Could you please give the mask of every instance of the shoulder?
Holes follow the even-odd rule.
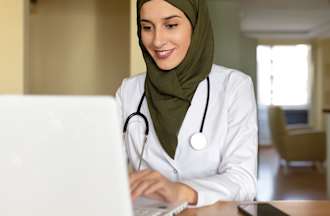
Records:
[[[238,70],[229,68],[222,66],[214,64],[212,67],[211,74],[210,72],[210,77],[217,86],[221,87],[221,89],[227,92],[232,92],[241,87],[242,86],[248,86],[248,88],[253,88],[253,85],[252,80],[249,75],[246,74]]]
[[[142,72],[142,74],[135,75],[128,78],[125,78],[122,82],[116,93],[116,98],[117,100],[121,105],[123,109],[131,107],[130,106],[130,104],[134,103],[138,103],[138,102],[143,94],[144,90],[144,83],[146,74]]]
[[[222,66],[214,64],[211,71],[210,76],[217,80],[222,80],[222,81],[227,83],[228,84],[238,84],[243,82],[247,82],[251,81],[251,80],[250,76],[238,70],[229,68]]]
[[[142,94],[144,91],[144,85],[146,74],[147,73],[142,73],[137,75],[136,75],[123,79],[123,80],[118,90],[117,89],[117,94],[121,94],[119,95],[123,98],[125,98],[128,96],[134,96],[131,94]]]
[[[130,77],[126,78],[122,81],[122,83],[120,87],[121,88],[124,90],[136,90],[144,86],[145,76],[146,78],[146,73],[142,73],[140,74],[134,75]]]

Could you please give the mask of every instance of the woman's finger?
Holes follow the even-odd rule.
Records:
[[[146,181],[149,181],[153,179],[148,178],[148,175],[146,175],[142,176],[143,177],[137,179],[134,181],[130,183],[130,190],[131,192],[135,190],[136,190],[137,187],[142,183]]]
[[[148,172],[141,173],[138,178],[136,177],[135,176],[135,180],[130,182],[130,187],[132,192],[142,181],[150,180],[159,181],[160,181],[164,179],[164,177],[158,172],[149,170]]]
[[[129,182],[131,191],[134,190],[135,187],[139,184],[145,179],[146,179],[147,175],[148,177],[152,171],[148,170],[143,170],[145,171],[137,172],[135,173],[130,176]]]
[[[157,181],[155,182],[149,186],[149,188],[144,191],[143,195],[146,195],[147,196],[160,190],[163,189],[165,184],[164,181]]]
[[[129,182],[131,183],[139,179],[140,179],[149,174],[153,171],[147,169],[142,171],[136,172],[134,172],[129,175]]]
[[[147,180],[145,181],[144,181],[139,184],[132,190],[131,191],[131,195],[133,200],[134,200],[138,197],[142,195],[143,195],[144,191],[148,189],[150,186],[151,185],[155,183],[151,180]]]
[[[160,195],[159,191],[157,191],[148,195],[142,195],[148,198],[154,199],[157,200],[164,202],[166,202],[166,198],[161,194]]]

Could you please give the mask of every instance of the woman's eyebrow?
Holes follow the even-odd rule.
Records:
[[[177,15],[172,15],[167,17],[161,18],[164,20],[169,20],[173,18],[183,18]],[[147,19],[141,19],[140,22],[146,22],[151,23],[153,22]]]
[[[141,19],[140,22],[145,22],[152,23],[152,22],[146,19]]]
[[[164,18],[161,19],[168,20],[169,20],[173,18],[183,18],[177,15],[172,15]]]

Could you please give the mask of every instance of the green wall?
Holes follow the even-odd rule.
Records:
[[[255,39],[245,37],[241,32],[240,27],[240,5],[238,1],[234,0],[230,1],[226,0],[208,0],[209,9],[212,23],[213,24],[215,40],[215,63],[223,66],[240,70],[245,73],[251,76],[254,83],[255,89],[257,85],[257,74],[256,54],[257,40]]]

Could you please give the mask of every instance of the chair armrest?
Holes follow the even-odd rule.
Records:
[[[309,124],[291,124],[286,126],[287,130],[310,130],[312,129]]]
[[[301,135],[314,136],[322,136],[326,137],[326,133],[323,131],[318,130],[311,128],[308,128],[304,129],[297,129],[289,130],[288,133],[289,136],[293,135],[297,135],[297,136]]]

